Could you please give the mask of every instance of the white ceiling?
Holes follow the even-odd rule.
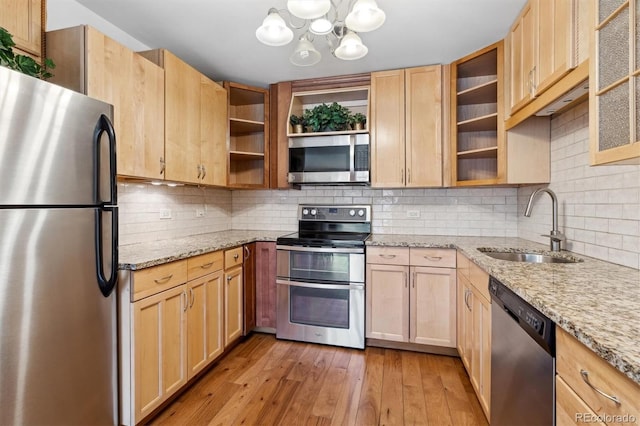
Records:
[[[364,44],[370,49],[368,55],[357,61],[342,61],[332,56],[324,40],[316,40],[315,45],[323,57],[320,63],[311,67],[295,67],[288,59],[295,46],[294,42],[282,47],[270,47],[262,44],[255,38],[255,30],[260,26],[270,7],[285,8],[285,0],[76,0],[147,46],[167,48],[205,74],[216,80],[230,80],[264,87],[275,82],[364,72],[450,62],[503,38],[526,0],[378,0],[378,6],[386,12],[386,21],[382,27],[372,32],[360,34]]]

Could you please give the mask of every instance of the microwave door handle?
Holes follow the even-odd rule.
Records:
[[[349,138],[349,154],[350,180],[351,182],[355,182],[355,145],[356,139],[355,135],[350,135]]]

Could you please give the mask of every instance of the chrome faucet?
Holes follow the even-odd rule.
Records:
[[[556,194],[551,189],[545,188],[539,188],[531,194],[525,211],[523,216],[530,217],[532,208],[533,201],[540,192],[545,192],[549,194],[552,200],[552,229],[550,234],[542,234],[542,236],[550,237],[550,251],[561,251],[561,242],[567,238],[558,230],[558,205]]]

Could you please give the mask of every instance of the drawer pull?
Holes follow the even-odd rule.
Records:
[[[235,261],[236,260],[237,261],[239,257],[239,254],[236,253],[233,257]]]
[[[424,258],[430,261],[438,261],[442,260],[442,257],[440,256],[431,256],[425,255]]]
[[[173,274],[171,274],[167,276],[159,279],[154,279],[154,282],[157,284],[163,284],[169,281],[173,276]]]
[[[209,262],[211,263],[204,264],[200,266],[203,269],[207,269],[211,267],[212,265],[213,267],[214,262]]]
[[[606,398],[612,401],[617,405],[619,406],[621,405],[621,401],[615,396],[610,395],[604,392],[596,387],[590,382],[588,373],[586,370],[582,369],[581,368],[580,373],[584,382],[595,391]]]
[[[381,258],[388,259],[393,259],[397,256],[396,255],[390,254],[381,254],[379,255]]]

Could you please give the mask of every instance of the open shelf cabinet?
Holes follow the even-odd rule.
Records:
[[[299,92],[292,93],[289,113],[287,117],[288,128],[287,137],[293,137],[323,135],[348,134],[369,133],[369,108],[370,86],[357,86],[355,87]],[[314,132],[294,133],[294,129],[288,121],[290,116],[293,114],[300,116],[307,110],[323,103],[330,104],[335,102],[349,109],[352,114],[359,113],[363,114],[367,120],[364,129],[360,130],[349,130],[322,132]]]
[[[269,108],[269,93],[267,89],[243,85],[238,83],[230,82],[225,82],[223,86],[227,89],[229,104],[228,173],[227,186],[233,188],[265,188],[268,184],[268,169]]]
[[[451,67],[451,117],[452,171],[452,183],[457,186],[474,185],[486,185],[500,183],[504,176],[505,163],[504,152],[505,140],[502,102],[503,90],[502,86],[503,76],[503,43],[499,42],[454,62]]]

